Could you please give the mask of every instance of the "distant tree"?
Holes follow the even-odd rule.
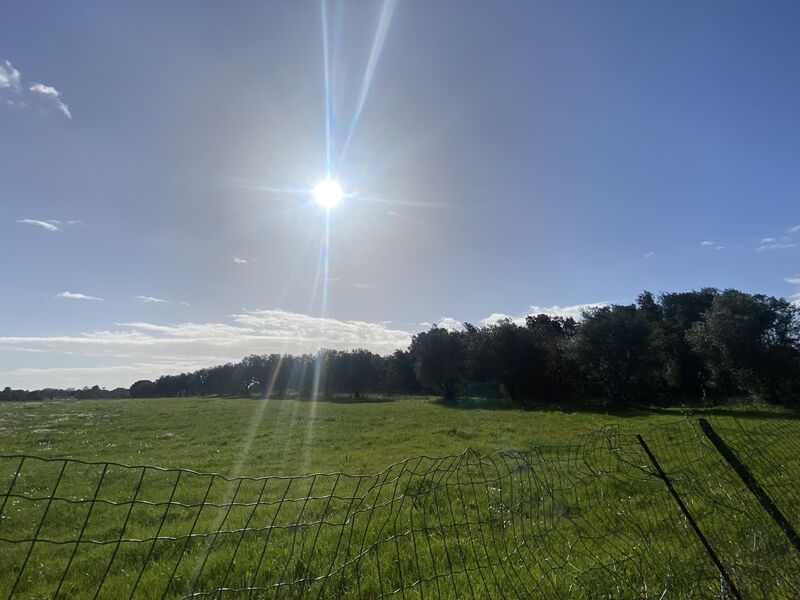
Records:
[[[420,385],[415,375],[413,358],[410,352],[398,349],[390,356],[385,359],[385,389],[390,393],[414,394],[420,392]]]
[[[423,384],[441,393],[445,401],[451,402],[456,399],[465,381],[466,369],[466,350],[463,333],[458,331],[450,331],[435,326],[428,331],[419,333],[412,338],[410,352],[413,358],[415,372],[419,381]]]
[[[693,325],[701,320],[705,311],[709,309],[717,293],[715,289],[707,288],[702,290],[682,293],[665,293],[660,296],[660,318],[654,329],[651,341],[654,353],[658,360],[661,370],[661,377],[664,387],[662,393],[669,401],[677,395],[681,397],[703,396],[709,376],[703,357],[693,350],[687,338],[687,333]]]
[[[360,399],[366,391],[376,388],[381,374],[379,357],[366,350],[358,349],[348,352],[339,352],[334,355],[330,366],[331,374],[335,376],[336,389],[351,393],[354,399]]]
[[[526,326],[534,335],[537,345],[545,351],[546,359],[546,369],[542,380],[538,382],[535,395],[544,400],[557,400],[562,402],[574,397],[577,393],[581,383],[579,366],[568,351],[568,344],[577,329],[577,322],[571,317],[567,318],[542,314],[530,315],[526,318]]]
[[[481,354],[481,359],[490,377],[500,385],[500,390],[514,403],[525,403],[533,397],[534,391],[545,378],[547,370],[547,356],[545,347],[539,344],[537,338],[532,330],[518,325],[509,320],[503,320],[496,324],[485,327],[483,331],[484,345]]]
[[[572,339],[572,352],[589,377],[596,380],[609,398],[619,402],[629,402],[631,388],[646,371],[651,359],[648,355],[649,327],[645,318],[634,305],[612,305],[589,309],[583,313],[583,319],[578,325],[576,333]]]
[[[139,380],[130,386],[129,392],[131,398],[142,398],[153,397],[156,395],[154,382],[149,380]]]
[[[689,343],[705,362],[715,383],[733,382],[741,390],[771,402],[797,402],[797,393],[800,389],[799,375],[800,361],[800,310],[785,300],[762,295],[752,295],[735,290],[727,290],[715,297],[711,306],[703,315],[702,319],[693,325],[688,334]]]

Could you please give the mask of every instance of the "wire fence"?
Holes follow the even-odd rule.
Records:
[[[652,458],[637,438],[611,428],[585,436],[568,445],[481,455],[469,450],[455,456],[410,458],[373,475],[315,474],[293,477],[230,477],[186,470],[17,455],[0,455],[0,598],[529,598],[795,598],[800,587],[800,554],[787,533],[693,419],[655,430],[642,437]],[[751,422],[714,423],[714,429],[752,474],[792,528],[800,527],[800,422],[775,418],[754,426]]]

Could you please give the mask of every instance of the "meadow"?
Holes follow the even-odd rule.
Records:
[[[800,567],[787,540],[691,424],[705,415],[746,460],[796,524],[799,423],[794,412],[772,407],[740,405],[695,410],[689,418],[681,410],[647,407],[612,412],[590,407],[523,410],[473,404],[452,408],[433,398],[415,397],[360,402],[213,398],[65,401],[0,404],[0,465],[0,593],[0,597],[126,598],[219,597],[528,597],[724,597],[726,585],[634,439],[637,432],[646,439],[729,570],[735,585],[753,596],[792,597]],[[19,458],[15,455],[78,459],[70,463]],[[121,465],[190,469],[195,472],[129,468]]]

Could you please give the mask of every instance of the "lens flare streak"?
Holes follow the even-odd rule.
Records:
[[[366,69],[362,81],[355,110],[341,151],[340,162],[343,162],[362,112],[371,86],[375,71],[380,59],[396,5],[396,0],[384,0],[379,20]]]

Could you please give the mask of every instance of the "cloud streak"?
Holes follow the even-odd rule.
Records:
[[[170,301],[156,297],[143,295],[139,295],[134,298],[142,303],[158,304],[163,303],[168,303]]]
[[[56,295],[57,298],[76,300],[100,301],[104,301],[104,299],[99,297],[84,294],[80,293],[76,293],[68,291],[64,291]]]
[[[757,252],[772,251],[776,250],[787,249],[796,247],[796,244],[791,242],[777,242],[773,243],[763,244],[757,247],[756,250]]]
[[[60,91],[53,86],[34,81],[25,91],[22,82],[22,76],[19,70],[15,68],[9,60],[4,60],[0,65],[0,97],[8,105],[23,107],[28,105],[26,98],[40,98],[53,105],[70,120],[72,115],[68,105],[64,101]]]
[[[54,104],[58,110],[62,112],[67,118],[71,119],[72,117],[69,107],[64,102],[59,91],[54,87],[40,83],[35,83],[28,88],[33,93],[44,97]]]
[[[25,224],[34,225],[42,228],[48,231],[54,232],[58,232],[63,230],[57,226],[57,222],[53,221],[45,221],[27,218],[16,221],[21,224]]]
[[[19,71],[13,67],[10,61],[6,60],[2,63],[0,63],[0,90],[5,89],[9,89],[16,93],[21,93],[21,75]]]

